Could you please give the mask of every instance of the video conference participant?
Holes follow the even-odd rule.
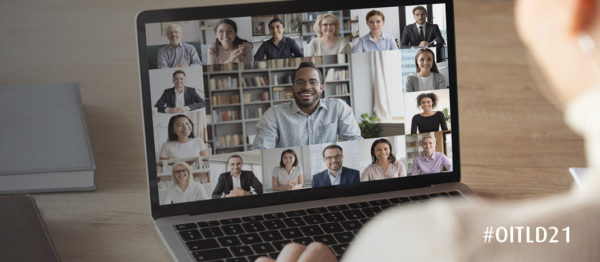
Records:
[[[305,48],[305,56],[317,56],[341,54],[351,53],[352,49],[347,39],[339,35],[339,20],[334,15],[327,13],[323,13],[318,16],[313,28],[315,33],[317,34],[317,37],[312,39],[310,43]]]
[[[284,191],[288,190],[301,189],[303,186],[303,172],[301,166],[298,165],[298,159],[296,153],[291,149],[287,149],[282,152],[279,165],[273,168],[272,177],[273,191]]]
[[[242,157],[238,155],[231,155],[227,160],[227,166],[230,171],[220,174],[217,184],[212,194],[212,198],[215,199],[221,198],[247,196],[252,195],[251,190],[252,188],[258,194],[263,194],[263,189],[262,184],[256,177],[252,171],[242,170],[243,162]]]
[[[186,76],[185,72],[181,70],[178,70],[173,73],[173,80],[174,87],[163,90],[163,93],[155,105],[159,112],[173,114],[178,113],[182,113],[203,108],[205,105],[205,101],[200,96],[194,88],[185,86],[185,80]]]
[[[351,168],[343,167],[343,149],[338,145],[333,144],[324,148],[322,153],[323,157],[323,160],[327,167],[327,169],[312,176],[312,188],[336,185],[344,185],[360,183],[359,171]]]
[[[161,199],[161,204],[179,203],[200,200],[205,199],[209,199],[209,197],[203,186],[199,183],[193,181],[193,177],[192,168],[185,162],[177,162],[172,167],[172,185],[168,186],[164,195],[164,199]]]
[[[294,57],[303,57],[304,55],[302,51],[298,46],[295,40],[284,36],[285,26],[283,22],[278,18],[273,18],[268,25],[270,33],[272,37],[261,45],[257,51],[254,56],[254,60],[257,61],[268,59],[280,59]]]
[[[405,92],[424,91],[442,89],[447,88],[444,75],[440,74],[436,64],[433,51],[427,48],[423,48],[418,50],[415,56],[415,62],[417,73],[408,75],[405,84]]]
[[[438,173],[442,171],[442,167],[444,167],[445,171],[452,171],[452,163],[443,153],[435,151],[436,143],[436,138],[430,135],[424,135],[421,142],[421,145],[423,149],[423,153],[416,157],[413,162],[412,170],[410,175],[413,176],[423,174]]]
[[[168,124],[168,141],[163,144],[160,150],[159,155],[160,159],[186,158],[199,156],[200,155],[207,155],[208,148],[202,138],[196,138],[193,131],[193,124],[187,116],[183,115],[176,115],[171,117]]]
[[[413,9],[412,13],[416,22],[412,24],[406,26],[403,32],[401,39],[401,47],[404,48],[418,47],[431,46],[443,46],[445,43],[437,24],[430,23],[426,23],[427,14],[427,10],[422,6],[418,6]],[[432,43],[433,40],[436,43]]]
[[[362,139],[358,124],[351,108],[342,100],[335,98],[319,98],[324,89],[322,73],[311,62],[303,62],[293,74],[294,83],[293,87],[294,101],[274,105],[268,109],[258,122],[256,127],[257,131],[253,146],[253,150],[274,148],[299,146],[322,143],[331,143],[336,142],[339,135],[341,141]]]
[[[182,67],[194,65],[201,65],[201,61],[195,47],[187,43],[181,42],[183,35],[181,26],[177,24],[172,24],[167,27],[167,37],[169,40],[169,44],[159,49],[157,53],[157,65],[158,69],[165,68]]]
[[[252,44],[246,40],[237,36],[237,25],[232,19],[222,19],[216,24],[214,29],[216,36],[215,42],[209,46],[208,55],[208,64],[225,64],[235,62],[252,62]]]
[[[403,162],[397,159],[396,158],[392,151],[392,144],[386,139],[382,138],[374,141],[371,147],[371,151],[372,163],[361,173],[360,181],[368,181],[407,176],[407,171]]]
[[[384,33],[382,29],[385,23],[385,18],[384,14],[380,11],[376,10],[372,10],[367,13],[366,17],[367,25],[370,31],[369,33],[359,38],[357,45],[354,47],[353,52],[355,53],[375,51],[393,50],[397,50],[398,48],[393,37]]]
[[[414,115],[412,119],[411,128],[411,134],[422,133],[439,131],[441,125],[441,130],[448,130],[444,113],[440,111],[436,111],[432,110],[437,106],[438,96],[434,93],[424,93],[417,96],[417,103],[423,111],[422,113]]]

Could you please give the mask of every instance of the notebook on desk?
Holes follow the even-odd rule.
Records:
[[[293,1],[144,11],[136,16],[148,177],[152,216],[159,234],[176,261],[252,261],[261,255],[275,257],[285,244],[293,241],[305,244],[315,241],[326,243],[339,258],[363,224],[385,208],[410,203],[418,203],[439,197],[461,196],[470,193],[470,189],[460,182],[460,167],[453,1],[378,1],[333,2]]]

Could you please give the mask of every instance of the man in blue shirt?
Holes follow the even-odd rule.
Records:
[[[360,183],[359,172],[358,170],[353,169],[342,166],[343,162],[343,149],[338,145],[333,144],[324,148],[322,155],[323,155],[323,160],[327,166],[327,169],[317,174],[312,177],[312,186],[313,188],[339,185],[356,184]]]
[[[259,48],[254,56],[254,60],[257,61],[268,59],[277,59],[295,57],[303,57],[304,55],[302,51],[293,39],[282,36],[285,29],[283,22],[278,18],[273,18],[268,25],[270,34],[272,35],[272,38],[263,43]]]
[[[292,89],[295,100],[275,105],[266,111],[256,125],[256,137],[253,144],[253,150],[307,145],[325,143],[334,143],[340,139],[341,141],[362,139],[359,126],[352,110],[343,100],[336,98],[320,98],[324,88],[321,71],[309,62],[302,62],[293,75],[293,85]]]

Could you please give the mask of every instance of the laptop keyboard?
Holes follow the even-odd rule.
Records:
[[[295,242],[305,245],[315,241],[327,244],[339,259],[344,253],[357,232],[368,220],[387,208],[396,205],[422,202],[432,198],[462,196],[458,191],[452,191],[425,195],[418,195],[407,197],[400,197],[313,208],[251,216],[177,225],[175,227],[190,252],[197,261],[225,261],[230,262],[253,261],[262,256],[276,258],[285,245],[291,242]]]

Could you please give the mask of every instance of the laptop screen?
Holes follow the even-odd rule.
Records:
[[[315,6],[311,7],[307,2],[289,2],[147,11],[138,16],[138,36],[149,180],[153,211],[168,206],[193,206],[204,212],[345,195],[384,191],[458,180],[458,147],[455,67],[452,7],[452,1],[373,1]]]

